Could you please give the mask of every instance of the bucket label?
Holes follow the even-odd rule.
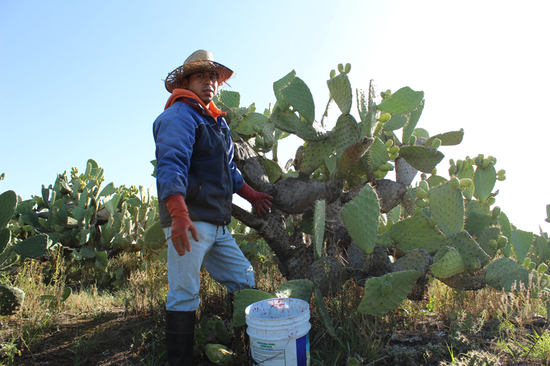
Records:
[[[309,332],[300,338],[287,340],[275,341],[257,340],[251,339],[251,354],[254,361],[258,364],[268,366],[274,365],[297,366],[309,366],[310,362]]]

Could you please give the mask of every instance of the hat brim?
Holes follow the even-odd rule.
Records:
[[[195,72],[204,71],[215,71],[218,75],[218,82],[220,85],[228,80],[233,75],[233,71],[225,66],[213,61],[196,61],[181,66],[170,72],[165,80],[165,86],[168,92],[172,93],[174,89],[182,87],[182,82],[185,77]]]

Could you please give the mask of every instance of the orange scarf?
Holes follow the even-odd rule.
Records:
[[[183,98],[189,98],[194,100],[198,102],[204,109],[208,114],[216,119],[220,116],[227,114],[216,107],[212,101],[207,105],[194,93],[192,91],[185,89],[178,88],[174,89],[165,106],[165,110],[174,104],[178,99]]]

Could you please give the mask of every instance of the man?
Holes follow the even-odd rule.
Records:
[[[232,193],[237,193],[250,202],[258,216],[269,211],[272,197],[254,190],[245,183],[233,160],[233,145],[228,127],[221,111],[211,102],[220,86],[234,74],[230,69],[214,61],[211,53],[201,49],[188,57],[184,64],[170,73],[165,81],[166,88],[171,94],[164,111],[154,122],[153,131],[156,147],[157,171],[157,184],[160,220],[168,242],[168,269],[169,291],[167,300],[166,333],[167,353],[170,365],[192,365],[195,312],[199,305],[200,274],[201,264],[205,267],[214,279],[226,286],[229,293],[255,286],[253,268],[225,226],[231,222]]]

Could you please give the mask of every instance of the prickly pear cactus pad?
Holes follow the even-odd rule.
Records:
[[[334,144],[333,139],[327,139],[319,141],[310,141],[305,144],[305,148],[302,157],[302,162],[300,167],[300,171],[305,173],[308,176],[323,163],[326,158],[333,152],[334,148]]]
[[[255,302],[276,297],[272,294],[264,291],[253,289],[245,289],[235,292],[233,303],[234,307],[233,318],[232,323],[234,327],[240,327],[246,325],[245,311],[246,307]]]
[[[321,257],[323,251],[324,237],[325,229],[326,207],[326,201],[320,200],[315,203],[314,218],[314,250],[315,258],[318,259]]]
[[[472,238],[468,232],[463,231],[452,236],[447,240],[446,244],[457,249],[461,256],[464,262],[466,272],[474,272],[485,266],[489,263],[490,259],[489,255],[483,251],[476,241]]]
[[[322,322],[329,333],[332,337],[336,338],[337,336],[336,331],[332,323],[330,315],[326,306],[322,292],[319,288],[315,288],[314,293],[314,304],[315,302],[317,312],[318,312]]]
[[[464,202],[460,188],[453,186],[453,181],[449,181],[431,189],[428,192],[429,205],[431,210],[432,216],[441,231],[448,236],[458,233],[464,229]],[[454,184],[458,183],[458,180],[454,180]]]
[[[295,298],[310,302],[313,292],[315,287],[313,282],[309,280],[303,279],[298,279],[285,282],[280,285],[275,292],[276,297],[289,298]]]
[[[22,241],[20,241],[13,245],[13,249],[22,256],[30,258],[37,259],[42,255],[47,253],[48,244],[51,243],[47,235],[43,234],[39,234],[41,235],[36,235]]]
[[[340,74],[334,77],[327,81],[327,83],[331,96],[334,100],[338,106],[342,114],[348,114],[350,113],[353,97],[351,86],[348,76],[344,73],[340,73]]]
[[[378,232],[378,228],[380,212],[380,207],[378,197],[370,185],[366,184],[355,198],[343,206],[340,215],[352,239],[365,253],[369,254],[373,251]]]
[[[383,247],[396,247],[400,252],[408,253],[418,248],[424,250],[429,253],[436,253],[447,238],[440,230],[430,224],[428,219],[420,215],[407,218],[398,222],[391,226],[388,232],[378,238],[376,242]]]
[[[387,274],[381,277],[374,277],[367,280],[365,284],[365,290],[364,295],[358,308],[358,311],[364,314],[375,316],[384,314],[398,307],[412,290],[416,281],[423,273],[418,270],[402,271]]]
[[[4,192],[0,195],[0,228],[4,228],[8,224],[10,220],[13,216],[15,212],[17,204],[17,197],[14,191],[9,190]]]
[[[385,145],[380,138],[375,138],[373,143],[368,152],[362,159],[367,167],[370,165],[373,170],[378,169],[381,165],[386,163],[389,159],[389,155],[388,150]]]
[[[412,182],[414,178],[419,171],[413,167],[408,163],[407,163],[405,159],[401,157],[397,157],[395,161],[396,181],[403,184],[408,187]]]
[[[18,311],[24,302],[25,294],[23,291],[17,288],[1,284],[0,283],[0,315],[5,316],[13,315],[17,311]]]
[[[497,173],[493,165],[490,165],[485,168],[478,166],[475,172],[474,180],[476,195],[482,202],[486,200],[491,194],[497,179]]]
[[[467,212],[465,222],[465,229],[472,235],[477,237],[481,235],[485,229],[489,227],[499,225],[499,219],[493,217],[489,214],[485,214],[473,211],[471,212]]]
[[[464,134],[464,130],[462,129],[458,131],[452,131],[440,134],[438,134],[427,139],[426,144],[428,147],[436,138],[440,140],[441,140],[441,145],[446,146],[458,145],[462,142]]]
[[[486,280],[488,285],[494,288],[507,291],[518,290],[522,287],[527,288],[529,284],[530,272],[521,264],[507,257],[503,257],[496,260],[489,264],[486,268]]]
[[[337,155],[341,155],[345,149],[351,145],[355,144],[359,139],[359,128],[356,121],[354,117],[350,115],[342,114],[338,119],[334,128],[332,131],[334,135],[335,147]]]
[[[338,160],[337,166],[336,179],[343,179],[347,176],[349,171],[358,163],[365,154],[372,144],[373,140],[372,138],[363,138],[358,142],[348,147],[342,154]]]
[[[281,94],[295,110],[297,110],[303,118],[311,124],[315,118],[315,110],[314,101],[310,90],[303,80],[296,76],[289,84],[281,89]]]
[[[403,157],[410,165],[419,170],[426,173],[431,173],[436,166],[444,158],[444,154],[436,149],[422,146],[402,146],[399,152],[399,156]]]
[[[523,263],[529,252],[532,246],[534,239],[534,235],[532,232],[528,232],[518,229],[514,229],[516,230],[512,230],[511,240],[510,240],[514,250],[516,258],[519,263]]]
[[[393,114],[406,114],[417,108],[422,101],[424,97],[423,91],[415,91],[408,87],[403,87],[382,101],[378,106],[378,110],[386,112]]]
[[[214,344],[210,343],[205,345],[205,353],[209,360],[216,365],[220,365],[225,366],[232,365],[234,362],[234,352],[225,346],[221,344]]]
[[[386,179],[380,179],[375,181],[374,188],[377,195],[379,199],[380,209],[381,213],[386,213],[390,211],[402,202],[403,198],[407,193],[407,188],[403,184]]]
[[[492,258],[494,258],[498,252],[499,247],[498,246],[498,240],[501,235],[500,227],[495,226],[491,226],[486,228],[479,237],[477,241],[481,248]]]
[[[465,267],[464,263],[460,254],[456,249],[451,247],[446,252],[444,256],[436,262],[430,266],[430,271],[434,277],[439,278],[447,278],[465,271]]]
[[[427,272],[429,267],[432,263],[432,259],[430,255],[427,251],[420,249],[415,249],[404,256],[395,261],[391,266],[392,272],[404,271],[409,270],[418,270],[422,271],[423,277]]]

